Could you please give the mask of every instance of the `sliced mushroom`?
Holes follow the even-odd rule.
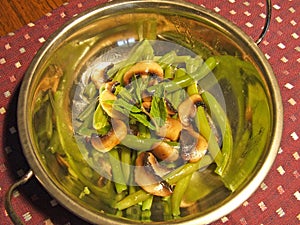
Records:
[[[176,161],[179,157],[179,153],[178,149],[175,148],[177,147],[172,146],[165,142],[158,142],[154,144],[153,143],[151,150],[152,148],[152,153],[158,158],[167,162],[172,162]]]
[[[160,128],[156,133],[158,135],[167,139],[169,139],[173,141],[176,141],[179,137],[180,133],[182,129],[182,125],[180,121],[176,119],[172,118],[168,117],[170,118],[167,118],[165,124],[161,127]]]
[[[202,98],[199,94],[195,94],[190,96],[179,105],[178,109],[178,113],[180,120],[184,127],[185,126],[189,126],[191,121],[191,118],[195,116],[196,112],[196,107],[203,102]]]
[[[147,192],[156,196],[166,197],[167,196],[171,195],[173,191],[172,188],[169,183],[162,179],[162,176],[166,174],[168,170],[161,166],[157,161],[153,154],[149,152],[143,152],[138,155],[138,156],[136,160],[136,166],[134,171],[135,181],[139,186]]]
[[[165,102],[166,102],[166,106],[168,114],[168,115],[172,116],[176,114],[177,112],[177,110],[176,110],[168,99],[166,99]]]
[[[117,98],[113,93],[106,89],[102,91],[99,98],[99,101],[104,111],[111,117],[113,117],[113,107],[110,101],[115,101]]]
[[[148,61],[143,61],[139,62],[134,65],[124,74],[123,79],[125,85],[129,84],[132,78],[132,76],[137,75],[142,75],[140,76],[146,75],[150,75],[148,74],[159,76],[157,77],[163,78],[163,70],[159,64],[151,60],[146,60]]]
[[[208,146],[208,142],[207,141],[202,135],[195,132],[191,132],[187,130],[183,130],[181,133],[180,139],[181,149],[181,157],[186,161],[192,162],[196,162],[198,161],[206,154]]]
[[[113,94],[112,90],[115,86],[115,83],[117,82],[108,82],[107,84],[106,82],[105,88],[100,94],[99,98],[99,102],[103,109],[107,114],[109,116],[112,118],[116,118],[116,119],[125,117],[121,113],[113,109],[113,106],[112,101],[113,101],[117,100],[117,96]]]
[[[149,101],[146,101],[142,102],[142,105],[145,110],[149,112],[151,107],[151,102]]]
[[[112,127],[110,131],[105,135],[101,136],[97,135],[92,135],[91,139],[90,140],[93,147],[97,150],[102,152],[106,152],[111,150],[111,149],[117,145],[126,137],[127,133],[127,127],[125,123],[121,120],[115,119],[112,118]]]

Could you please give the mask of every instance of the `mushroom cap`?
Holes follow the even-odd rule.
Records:
[[[180,139],[181,147],[181,157],[186,161],[192,162],[196,162],[200,160],[206,153],[208,148],[208,143],[206,139],[200,134],[194,131],[184,130],[181,133]]]
[[[161,127],[160,128],[160,129],[156,131],[156,134],[161,137],[163,137],[170,140],[175,141],[179,139],[180,133],[182,129],[182,125],[180,121],[177,119],[173,119],[175,118],[168,117],[166,120],[165,124]]]
[[[125,85],[129,84],[133,75],[146,75],[153,74],[161,78],[163,78],[164,75],[163,70],[160,65],[156,62],[151,60],[144,60],[146,61],[142,61],[135,64],[125,73],[123,77],[123,81]]]
[[[190,96],[185,100],[178,106],[178,114],[182,125],[186,127],[190,125],[191,117],[194,117],[196,113],[196,108],[199,103],[203,102],[202,98],[199,94],[195,94]]]
[[[103,152],[107,152],[117,145],[126,137],[127,133],[127,127],[125,123],[121,120],[115,119],[112,118],[111,122],[112,126],[111,130],[105,135],[103,136],[96,135],[92,135],[90,140],[93,147],[97,150]]]
[[[165,142],[160,142],[153,144],[151,150],[152,148],[152,153],[158,158],[167,162],[172,162],[176,161],[179,157],[179,151],[173,146],[172,146]]]
[[[152,153],[148,152],[143,152],[138,155],[138,156],[136,160],[136,166],[134,171],[135,181],[142,189],[151,194],[157,196],[165,197],[171,195],[173,191],[172,188],[169,183],[162,179],[162,176],[166,174],[168,170],[159,165],[156,159]]]

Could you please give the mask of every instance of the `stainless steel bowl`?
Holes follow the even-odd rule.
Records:
[[[261,120],[246,121],[262,131],[262,141],[255,137],[250,138],[248,147],[244,150],[246,155],[248,150],[260,152],[252,171],[247,176],[238,189],[232,193],[222,190],[203,199],[197,204],[187,209],[184,217],[165,221],[154,214],[152,224],[207,224],[233,211],[255,192],[267,174],[275,159],[281,138],[283,113],[279,89],[274,75],[268,62],[256,43],[235,25],[222,17],[206,9],[186,2],[161,0],[153,1],[138,0],[136,1],[113,1],[79,15],[62,27],[48,40],[35,57],[24,78],[20,93],[18,105],[18,127],[24,153],[34,174],[47,191],[64,206],[76,215],[93,224],[138,224],[142,223],[136,220],[114,216],[100,199],[97,204],[91,200],[84,201],[78,197],[78,191],[70,187],[70,183],[64,179],[64,170],[53,156],[48,153],[36,139],[32,116],[36,98],[36,91],[41,81],[51,66],[55,65],[63,71],[65,90],[62,100],[65,107],[60,116],[62,121],[68,125],[72,126],[71,103],[70,94],[73,89],[74,85],[91,64],[96,60],[98,56],[122,43],[135,42],[144,39],[154,40],[158,39],[178,45],[197,53],[201,50],[205,49],[216,55],[222,54],[235,55],[252,63],[258,71],[261,86],[258,88],[265,94],[256,98],[262,98],[268,109],[266,114],[260,116],[267,119],[268,123],[264,125]],[[245,113],[250,106],[246,105],[242,113],[235,104],[237,98],[241,98],[228,91],[236,85],[233,81],[238,80],[245,82],[246,77],[225,77],[226,83],[219,82],[224,96],[226,111],[233,127],[242,122],[236,120],[238,115]],[[234,145],[238,146],[238,137],[243,135],[235,132]],[[241,86],[242,98],[249,98],[249,96]],[[115,52],[111,57],[116,57],[119,52]],[[252,147],[258,142],[260,147]],[[265,125],[267,132],[263,131]],[[240,118],[246,120],[245,116]],[[252,140],[256,138],[256,142]]]

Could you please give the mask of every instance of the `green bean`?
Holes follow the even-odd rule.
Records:
[[[186,74],[183,76],[179,78],[175,78],[171,84],[165,86],[166,91],[174,91],[175,88],[175,91],[178,87],[179,86],[183,88],[188,86],[200,80],[206,76],[208,74],[216,67],[218,63],[215,57],[210,57],[200,66],[198,70],[191,74]]]
[[[223,157],[220,149],[215,136],[211,128],[207,118],[205,110],[203,107],[199,106],[197,109],[196,116],[196,126],[198,129],[200,133],[208,142],[208,149],[212,157],[217,165],[220,166],[223,161]]]
[[[190,74],[185,73],[184,75],[177,78],[175,77],[172,82],[168,82],[164,83],[165,91],[168,92],[173,92],[179,89],[187,87],[195,82],[196,82],[202,79],[208,74],[217,66],[218,62],[216,58],[214,57],[210,57],[197,69],[194,73]],[[149,87],[147,90],[151,93],[155,87]]]
[[[189,175],[188,175],[177,182],[173,192],[171,196],[171,208],[172,214],[175,218],[176,217],[180,215],[180,204],[182,200],[184,194],[186,190],[187,189],[192,176],[192,174],[191,174]]]
[[[129,182],[131,170],[131,164],[132,166],[131,159],[131,150],[127,148],[123,147],[119,150],[121,150],[121,167],[123,172],[124,180],[127,184]]]
[[[117,150],[118,149],[111,149],[113,150],[109,151],[109,160],[111,165],[112,171],[112,173],[116,189],[117,193],[119,194],[126,190],[127,190],[127,186],[125,183],[123,172],[121,167],[119,154]]]
[[[188,86],[187,88],[187,92],[189,96],[196,95],[194,94],[199,94],[198,88],[196,82],[194,82],[194,83]]]
[[[172,65],[168,65],[165,67],[164,74],[164,78],[167,79],[172,79],[174,76],[175,69],[174,68]]]
[[[183,68],[179,68],[175,70],[175,76],[174,74],[175,78],[173,79],[180,79],[185,76],[186,76],[186,70]]]
[[[191,59],[191,56],[189,55],[176,55],[174,58],[173,62],[172,63],[172,64],[176,64],[185,63]]]
[[[170,185],[175,184],[180,180],[198,170],[206,166],[210,165],[213,161],[210,156],[206,155],[203,158],[197,162],[193,163],[187,163],[179,167],[167,174],[164,178]]]
[[[47,151],[48,150],[53,154],[55,153],[64,154],[64,152],[60,144],[59,138],[57,130],[54,129],[53,132],[53,134],[51,138],[47,147]]]
[[[152,205],[153,200],[153,196],[152,194],[149,198],[144,201],[143,201],[142,205],[142,209],[143,211],[148,210],[150,210]]]
[[[115,208],[119,210],[123,210],[139,203],[144,201],[150,197],[152,195],[143,190],[140,190],[135,192],[134,193],[127,196],[123,199],[115,204],[114,207]]]
[[[270,137],[270,132],[272,121],[272,116],[270,113],[270,109],[267,102],[268,97],[260,82],[258,78],[253,76],[253,82],[248,84],[248,93],[247,104],[249,108],[251,115],[244,119],[248,124],[248,125],[242,134],[240,139],[238,139],[236,144],[228,167],[224,173],[222,178],[224,183],[230,190],[235,191],[249,176],[257,165],[265,149]]]
[[[192,73],[196,72],[196,70],[200,67],[203,62],[203,59],[198,56],[194,58],[188,58],[190,59],[186,60],[186,69],[188,74],[192,74]]]
[[[132,135],[128,134],[121,142],[121,144],[131,149],[139,151],[146,151],[150,149],[153,144],[161,141],[160,139],[154,138],[141,138],[134,135]]]
[[[174,60],[176,56],[176,52],[175,51],[171,51],[167,53],[161,57],[160,58],[158,61],[158,63],[162,66],[160,67],[164,68],[168,65],[170,65],[173,61],[174,63]]]
[[[203,92],[201,95],[203,99],[206,104],[210,109],[211,113],[215,118],[217,123],[221,130],[223,136],[222,151],[223,160],[222,160],[221,164],[218,165],[215,172],[221,176],[223,176],[223,174],[225,170],[228,165],[230,158],[232,155],[233,143],[233,139],[232,135],[231,126],[225,112],[224,111],[222,107],[214,97],[214,96],[209,93],[210,92]]]
[[[173,219],[172,215],[171,206],[171,200],[170,196],[163,198],[162,202],[163,212],[163,217],[165,221],[167,221]]]
[[[213,162],[210,156],[205,155],[202,159],[195,163],[190,163],[184,164],[184,165],[177,168],[165,176],[164,179],[170,184],[176,184],[178,181],[191,174],[203,167],[207,166]],[[120,201],[116,203],[114,207],[119,210],[122,210],[139,203],[144,201],[149,198],[152,195],[143,190],[140,190],[136,192],[127,196],[123,199]]]
[[[122,217],[123,215],[123,211],[121,210],[116,210],[115,216],[116,215],[118,217]]]
[[[141,221],[148,222],[152,222],[151,217],[151,210],[143,210],[141,213]]]

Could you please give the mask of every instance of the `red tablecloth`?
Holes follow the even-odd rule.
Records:
[[[213,223],[214,225],[221,224],[252,224],[293,225],[300,224],[300,138],[300,100],[299,96],[300,84],[300,25],[300,0],[274,0],[272,4],[273,14],[270,29],[260,47],[272,66],[278,81],[281,91],[284,109],[284,128],[282,142],[275,162],[269,174],[255,193],[237,209],[228,215]],[[16,119],[16,104],[19,85],[27,68],[37,51],[44,43],[50,35],[64,23],[73,17],[89,8],[102,4],[104,0],[73,0],[68,3],[49,13],[39,20],[29,24],[17,31],[0,38],[0,126],[1,132],[0,139],[1,143],[0,152],[0,224],[7,225],[12,224],[4,208],[4,196],[9,187],[18,177],[23,175],[29,168],[22,154],[18,138]],[[86,224],[62,207],[52,198],[47,193],[36,180],[32,179],[20,192],[15,192],[13,202],[17,212],[26,224]],[[265,21],[265,0],[234,0],[220,1],[202,0],[198,1],[192,0],[191,1],[213,10],[234,22],[248,34],[256,40]]]

